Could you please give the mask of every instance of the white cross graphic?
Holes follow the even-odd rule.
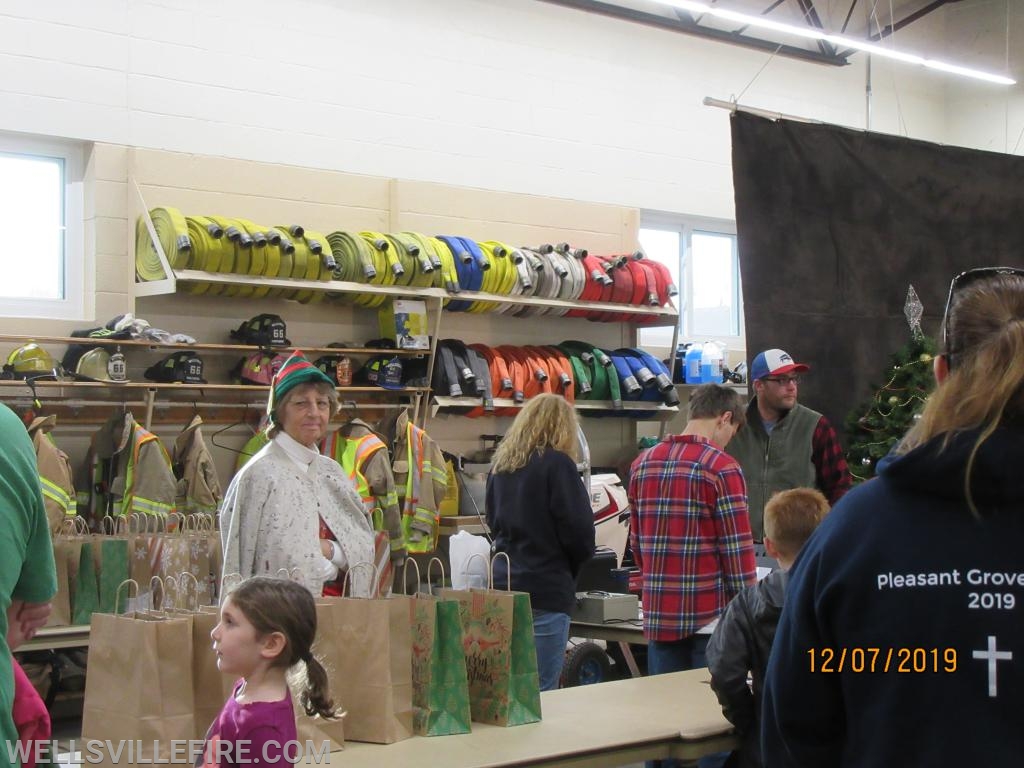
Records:
[[[1013,656],[1012,652],[1008,651],[996,651],[996,636],[988,636],[987,641],[988,641],[987,650],[983,651],[977,650],[973,650],[973,658],[978,659],[987,660],[988,664],[988,693],[989,697],[997,697],[997,662],[1000,660],[1012,660]]]

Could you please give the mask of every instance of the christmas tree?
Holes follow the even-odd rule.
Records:
[[[905,307],[912,338],[903,348],[893,354],[882,385],[876,387],[872,398],[850,413],[846,422],[846,432],[849,442],[849,448],[846,455],[850,470],[856,481],[865,480],[874,476],[877,462],[888,453],[912,426],[934,386],[932,362],[936,352],[935,343],[921,332],[920,323],[922,307],[911,285]]]

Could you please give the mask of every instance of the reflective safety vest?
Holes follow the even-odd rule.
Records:
[[[77,514],[77,501],[73,481],[73,475],[68,457],[56,444],[50,432],[56,424],[56,415],[35,418],[27,429],[32,438],[36,454],[39,475],[49,527],[54,532],[59,530],[64,520]]]
[[[323,447],[323,453],[335,459],[353,482],[364,504],[374,530],[387,532],[391,553],[405,549],[399,518],[398,497],[390,471],[390,463],[385,443],[376,435],[369,431],[361,436],[345,436],[342,428],[329,435]],[[375,461],[379,463],[379,470],[387,472],[387,477],[379,478],[375,488],[368,478],[368,466]]]
[[[97,521],[104,516],[118,517],[134,513],[163,517],[175,510],[176,484],[169,455],[157,437],[136,423],[130,413],[122,420],[110,421],[94,436],[90,453],[93,485],[90,502],[90,513]],[[112,448],[110,455],[104,455]]]
[[[392,467],[402,506],[401,527],[406,548],[411,552],[430,552],[436,548],[439,529],[439,507],[447,487],[447,468],[439,446],[425,431],[415,426],[403,410],[389,426],[388,435],[393,441]]]

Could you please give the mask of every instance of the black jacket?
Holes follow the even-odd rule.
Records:
[[[756,584],[745,588],[730,602],[718,623],[706,649],[707,662],[711,675],[711,685],[717,696],[727,719],[734,724],[743,742],[732,765],[755,767],[760,765],[760,722],[764,674],[783,604],[787,574],[783,571],[775,571]],[[747,683],[748,671],[752,677],[753,691]]]
[[[494,552],[508,553],[512,570],[511,589],[530,593],[532,609],[569,613],[575,600],[575,580],[582,564],[593,555],[595,547],[594,518],[588,494],[580,478],[575,464],[567,454],[547,448],[543,453],[534,455],[524,467],[512,473],[491,473],[488,479],[486,493],[487,520],[494,540]],[[504,558],[497,558],[494,568],[496,588],[504,588],[508,582]]]
[[[975,455],[971,486],[981,515],[972,515],[965,498],[964,475],[978,432],[955,435],[944,451],[938,438],[901,456],[891,455],[880,463],[878,477],[853,489],[838,502],[801,551],[793,567],[765,681],[762,726],[763,759],[767,767],[836,766],[851,768],[1020,765],[1024,749],[1024,621],[1024,558],[1021,553],[1024,523],[1024,427],[999,428]]]

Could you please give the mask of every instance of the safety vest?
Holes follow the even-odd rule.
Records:
[[[56,444],[50,432],[56,423],[56,415],[51,415],[46,417],[36,418],[28,428],[35,448],[39,475],[49,526],[52,531],[57,531],[65,518],[77,516],[77,501],[72,479],[73,476],[68,457]]]
[[[389,531],[383,509],[398,505],[398,493],[392,489],[383,496],[376,495],[363,471],[369,459],[382,449],[386,450],[386,444],[372,433],[357,437],[349,437],[342,435],[339,429],[327,437],[324,453],[335,459],[353,482],[362,501],[375,531]],[[399,535],[389,536],[389,544],[392,551],[404,549],[404,543],[400,532],[394,532]]]
[[[443,462],[436,466],[432,458],[432,440],[425,431],[415,426],[411,421],[407,421],[405,428],[405,460],[407,468],[405,491],[402,507],[402,528],[405,545],[410,552],[430,552],[436,548],[439,529],[439,506],[442,495],[435,499],[433,484],[447,485],[447,469]]]
[[[128,415],[130,430],[129,444],[120,450],[116,450],[109,459],[115,466],[106,468],[111,477],[105,477],[105,461],[92,452],[93,498],[90,511],[97,518],[109,515],[115,517],[138,513],[160,517],[164,517],[175,510],[176,483],[173,476],[171,460],[166,450],[155,435],[141,427]],[[121,460],[120,455],[125,450],[129,451],[124,469],[124,490],[120,500],[114,498],[111,490],[107,485],[110,479],[115,479]],[[147,450],[143,457],[143,448],[151,445],[157,451]]]

